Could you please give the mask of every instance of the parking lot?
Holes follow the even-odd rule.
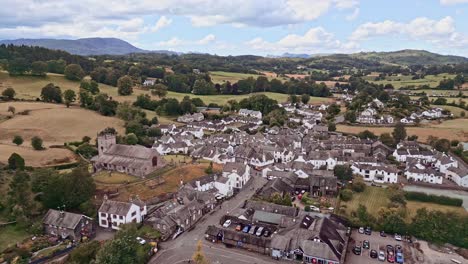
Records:
[[[276,231],[276,227],[267,224],[255,223],[250,222],[250,221],[239,219],[236,217],[229,217],[228,220],[226,219],[222,220],[222,224],[221,225],[222,227],[227,229],[234,230],[237,232],[242,233],[247,235],[248,234],[259,237],[267,237],[271,236],[272,233]],[[226,222],[227,221],[231,221],[230,222],[229,226]],[[262,229],[259,231],[260,227]]]
[[[387,253],[386,246],[391,244],[394,248],[397,244],[398,245],[402,246],[403,250],[404,258],[404,263],[414,263],[412,260],[410,245],[406,242],[400,241],[396,241],[393,236],[389,234],[385,237],[381,237],[378,231],[373,231],[371,235],[360,234],[357,229],[353,229],[347,252],[346,263],[353,264],[361,264],[384,263],[388,263],[388,260],[380,261],[376,258],[370,258],[370,251],[373,249],[377,251],[377,254],[382,249],[385,253],[385,257],[387,257]],[[360,245],[362,249],[361,255],[355,255],[352,251],[355,245]],[[368,240],[370,243],[370,248],[366,249],[362,247],[365,240]]]

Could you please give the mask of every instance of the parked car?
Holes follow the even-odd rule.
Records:
[[[371,235],[372,233],[372,229],[370,227],[366,227],[364,231],[365,234],[367,235]]]
[[[254,235],[256,231],[256,229],[259,227],[253,226],[252,226],[249,232],[249,234]]]
[[[244,233],[248,233],[251,227],[250,225],[246,225],[246,227],[245,225],[242,231]]]
[[[397,252],[396,255],[396,263],[403,264],[404,262],[403,253],[401,252]]]
[[[260,235],[261,237],[264,229],[264,227],[259,227],[256,232],[256,234],[255,232],[256,236],[260,237]]]
[[[316,212],[320,212],[320,209],[318,207],[311,205],[310,208],[311,211]]]
[[[360,234],[364,234],[364,228],[362,227],[360,227],[358,231]]]
[[[263,235],[265,237],[269,237],[270,235],[270,231],[267,229],[265,229]]]
[[[146,244],[146,240],[142,239],[144,238],[138,237],[135,239],[137,240],[139,244],[144,245]]]
[[[363,244],[363,248],[368,249],[370,248],[370,242],[368,240],[364,240]]]
[[[362,251],[360,246],[356,245],[353,249],[353,253],[357,255],[361,255],[361,251]]]
[[[225,221],[223,225],[223,227],[227,228],[228,227],[231,225],[232,221],[229,219]]]
[[[373,258],[377,258],[378,256],[378,254],[376,250],[371,250],[370,253],[370,257]]]
[[[387,236],[385,232],[383,231],[381,231],[380,234],[381,237],[386,237]]]
[[[396,239],[394,240],[401,241],[402,239],[401,235],[397,234],[395,234],[394,238]]]
[[[401,245],[395,245],[394,250],[395,248],[395,253],[402,253],[403,251]]]
[[[237,225],[235,230],[237,231],[241,231],[242,230],[242,226],[243,225],[239,224]]]
[[[391,251],[387,253],[387,261],[391,263],[394,263],[395,261],[395,257],[393,251]]]
[[[381,261],[385,261],[385,252],[382,250],[379,251],[378,260]]]

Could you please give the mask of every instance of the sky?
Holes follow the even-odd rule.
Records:
[[[116,37],[127,41],[140,48],[150,50],[170,50],[182,52],[199,52],[222,55],[241,55],[245,54],[268,55],[280,55],[284,53],[304,53],[308,54],[339,53],[351,53],[363,51],[391,51],[405,49],[422,49],[443,54],[459,55],[468,57],[468,0],[230,0],[109,0],[105,1],[81,0],[0,0],[0,39],[35,38],[56,38],[73,39],[89,37]]]

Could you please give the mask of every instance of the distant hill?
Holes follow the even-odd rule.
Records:
[[[131,53],[148,53],[153,52],[155,53],[178,54],[174,52],[161,50],[162,51],[151,51],[140,49],[123,40],[116,38],[82,38],[74,40],[62,39],[26,39],[4,40],[0,40],[0,44],[10,44],[17,45],[38,46],[50,49],[63,50],[76,55],[123,55]]]
[[[433,53],[423,50],[413,50],[408,49],[404,50],[389,52],[362,52],[349,55],[354,58],[365,59],[386,64],[411,65],[419,64],[422,65],[436,65],[449,64],[468,63],[468,58],[462,57],[463,56],[443,55]]]

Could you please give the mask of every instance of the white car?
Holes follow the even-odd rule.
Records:
[[[360,227],[358,231],[360,234],[364,234],[364,228],[362,227]]]
[[[385,261],[385,252],[381,250],[380,249],[378,256],[378,260],[381,261]]]
[[[311,205],[310,208],[310,210],[316,212],[320,212],[320,209],[318,207],[314,206]]]
[[[232,221],[229,219],[225,221],[223,225],[223,227],[227,228],[228,227],[231,225]]]
[[[396,239],[394,240],[401,241],[402,239],[401,235],[397,234],[395,234],[394,238]]]
[[[135,239],[137,240],[139,244],[144,245],[146,244],[146,240],[142,239],[144,238],[138,237]]]

